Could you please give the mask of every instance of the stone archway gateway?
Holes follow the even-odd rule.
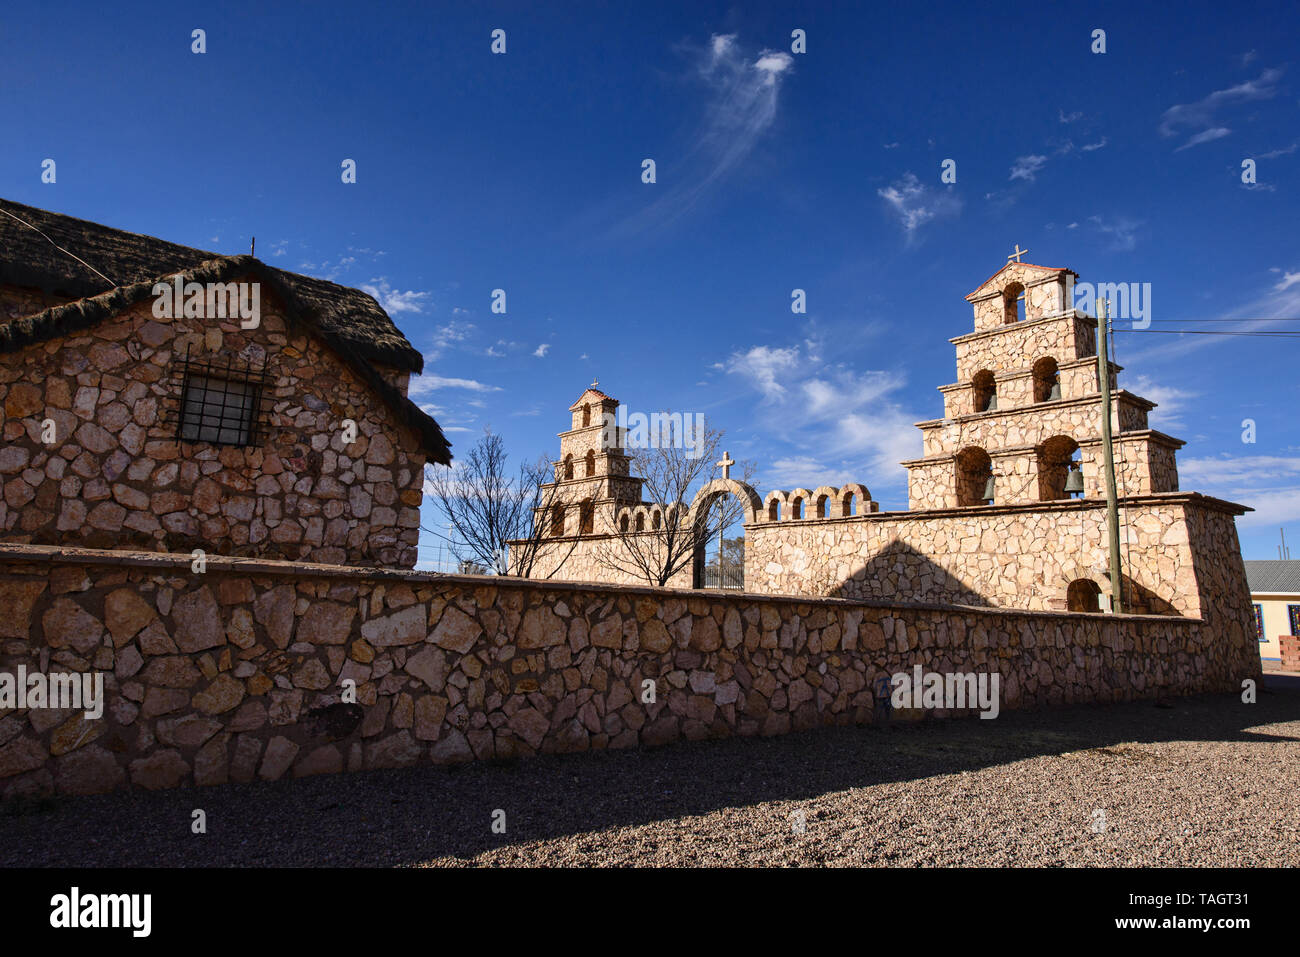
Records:
[[[727,560],[728,552],[727,544],[722,540],[727,528],[739,522],[751,524],[757,521],[762,512],[762,500],[754,488],[729,477],[730,459],[725,451],[722,463],[724,477],[707,483],[695,495],[688,514],[696,529],[693,563],[693,586],[697,588],[719,588],[742,589],[744,585],[744,558]],[[706,564],[705,553],[711,539],[718,539],[718,562],[716,566]],[[723,517],[727,520],[711,524],[710,519],[720,507],[735,513]],[[737,503],[729,505],[725,501],[734,498]],[[744,549],[742,535],[740,548]]]

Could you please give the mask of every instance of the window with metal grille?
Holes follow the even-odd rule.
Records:
[[[1300,636],[1300,605],[1288,605],[1288,612],[1290,627],[1290,632],[1292,636]]]
[[[1264,633],[1264,629],[1262,611],[1262,605],[1254,603],[1253,607],[1258,641],[1263,642],[1267,640]]]
[[[180,393],[177,413],[177,438],[184,441],[243,446],[258,445],[263,440],[264,420],[261,410],[265,371],[235,365],[232,358],[223,363],[198,362],[191,359],[187,353],[180,366]]]

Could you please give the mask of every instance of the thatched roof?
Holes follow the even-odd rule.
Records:
[[[268,284],[287,307],[289,320],[306,326],[333,348],[421,439],[422,447],[434,462],[450,462],[449,444],[435,421],[378,374],[372,362],[415,373],[423,369],[423,359],[372,297],[355,289],[273,268],[250,256],[222,256],[0,199],[0,207],[35,227],[40,233],[0,214],[0,283],[36,288],[51,294],[72,297],[74,301],[0,325],[0,353],[89,328],[151,295],[154,282],[179,274],[187,282],[216,282],[251,274]],[[107,277],[109,281],[54,246],[59,245]]]

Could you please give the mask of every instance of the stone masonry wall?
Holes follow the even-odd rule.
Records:
[[[999,273],[997,290],[989,289],[986,280],[984,295],[972,301],[975,329],[982,330],[995,329],[1004,324],[1006,311],[1003,291],[1013,282],[1025,287],[1025,300],[1022,321],[1032,321],[1061,311],[1065,304],[1063,277],[1055,271],[1031,264],[1017,262],[1010,263]]]
[[[1098,401],[1094,396],[1038,404],[1014,409],[1000,405],[998,410],[959,420],[939,420],[920,424],[923,438],[922,456],[929,456],[973,446],[987,449],[1040,444],[1049,438],[1060,435],[1081,439],[1100,434],[1102,422]],[[1119,393],[1116,404],[1112,409],[1112,428],[1116,433],[1143,430],[1148,428],[1145,408],[1132,402],[1129,393]]]
[[[1117,488],[1121,496],[1179,491],[1174,449],[1151,432],[1118,434],[1113,441]],[[996,485],[996,500],[1003,504],[1025,504],[1043,501],[1039,448],[1034,446],[989,449]],[[958,507],[958,464],[953,454],[905,463],[909,470],[909,508],[915,510]],[[1086,497],[1104,497],[1102,444],[1099,438],[1084,438],[1078,441]]]
[[[243,331],[237,320],[161,319],[152,316],[152,298],[86,331],[0,355],[0,421],[4,444],[0,451],[0,539],[5,541],[182,551],[197,548],[222,554],[410,567],[415,564],[424,461],[414,437],[330,349],[306,330],[288,328],[282,306],[263,284],[260,328]],[[268,409],[266,442],[249,448],[177,441],[175,413],[180,401],[179,363],[187,348],[192,359],[267,366],[268,384],[262,405]],[[357,423],[356,442],[343,446],[343,421]],[[54,442],[44,442],[42,423],[54,423]]]
[[[931,671],[999,672],[1003,709],[1203,692],[1234,692],[1251,671],[1197,620],[1032,612],[936,605],[901,605],[569,584],[217,558],[196,575],[187,556],[0,545],[0,671],[105,671],[105,716],[93,721],[80,712],[0,710],[0,792],[4,797],[244,782],[344,771],[642,745],[734,735],[760,735],[873,720],[875,680],[918,664]],[[346,679],[356,682],[356,704],[340,701]],[[645,681],[654,682],[655,702],[643,701]]]
[[[603,509],[597,511],[596,533],[590,535],[546,540],[539,551],[532,575],[533,579],[553,579],[559,581],[574,581],[597,582],[619,585],[643,586],[649,583],[631,567],[631,555],[622,543],[622,537],[602,532],[601,522]],[[669,587],[687,589],[693,587],[694,577],[692,565],[688,562],[685,567],[677,571],[668,582]],[[658,541],[653,535],[640,536],[641,546],[648,551]]]
[[[996,326],[986,331],[971,333],[949,340],[956,345],[957,380],[969,383],[977,372],[985,369],[995,373],[1012,372],[1032,367],[1035,361],[1046,356],[1054,357],[1060,364],[1094,354],[1096,320],[1077,313],[1074,317],[1065,316],[1027,320],[1007,326]]]
[[[1066,400],[1099,394],[1096,358],[1084,359],[1058,363],[1058,377],[1062,399]],[[995,378],[999,409],[1004,410],[1039,405],[1034,398],[1035,383],[1032,366],[1016,371],[999,373]],[[971,382],[961,382],[939,387],[944,399],[944,417],[949,418],[975,414],[973,388]],[[1124,426],[1128,428],[1136,428],[1140,426]]]
[[[1095,500],[1023,506],[994,506],[916,513],[882,513],[851,518],[746,525],[746,588],[756,593],[979,604],[1036,610],[1064,607],[1067,586],[1076,578],[1090,578],[1108,593],[1105,502]],[[1175,495],[1125,499],[1120,503],[1126,598],[1137,611],[1201,618],[1213,607],[1227,608],[1225,622],[1243,627],[1250,603],[1242,597],[1245,585],[1233,518],[1200,495]]]

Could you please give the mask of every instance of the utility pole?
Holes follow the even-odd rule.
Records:
[[[1118,509],[1112,438],[1111,413],[1111,374],[1108,356],[1108,299],[1099,299],[1098,304],[1098,360],[1102,422],[1102,442],[1104,454],[1104,477],[1107,502],[1107,520],[1109,544],[1109,564],[1112,599],[1112,613],[1119,614],[1123,612]]]

